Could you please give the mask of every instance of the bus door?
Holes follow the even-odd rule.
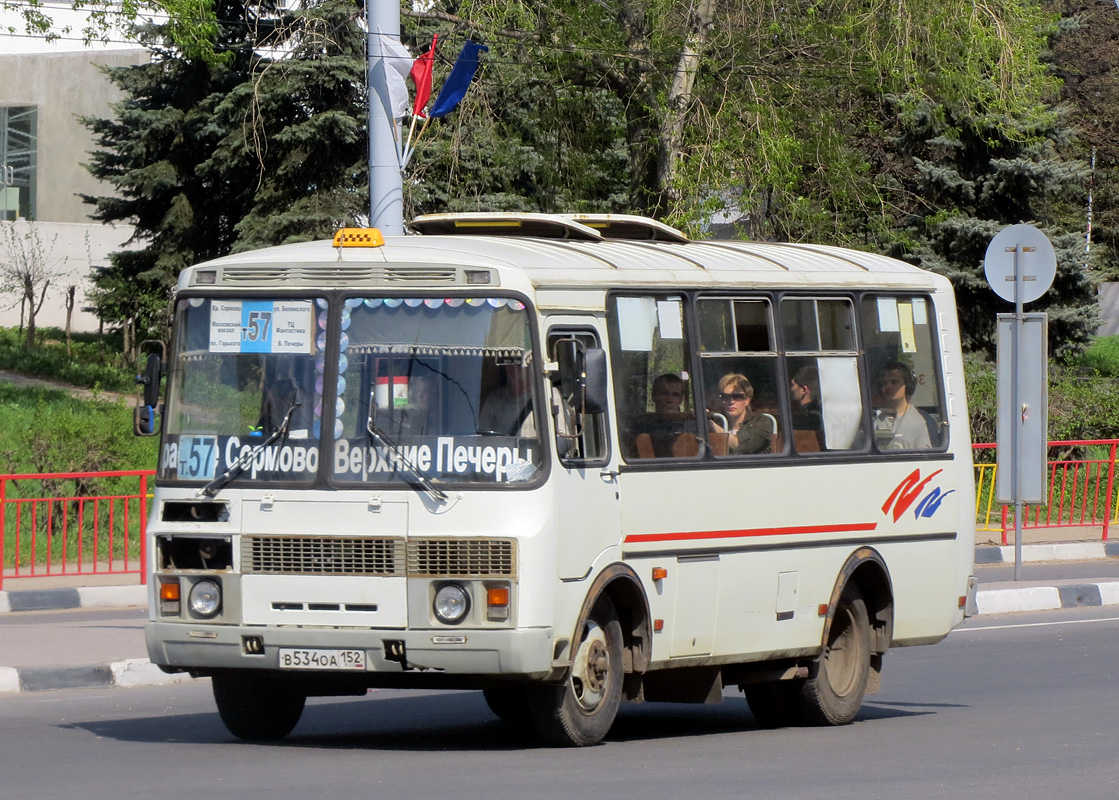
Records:
[[[564,386],[554,384],[548,402],[552,408],[558,460],[551,474],[559,535],[558,570],[560,579],[579,579],[587,576],[595,560],[604,549],[618,544],[620,537],[620,501],[617,476],[617,455],[609,445],[607,410],[581,414],[574,413],[570,397],[564,397]],[[557,343],[574,340],[584,350],[601,348],[603,339],[602,322],[586,317],[550,317],[547,338],[549,360],[556,361]]]

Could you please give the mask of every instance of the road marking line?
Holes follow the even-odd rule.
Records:
[[[1113,618],[1087,619],[1049,622],[1023,623],[1004,625],[992,625],[969,628],[959,628],[955,629],[950,633],[966,633],[979,631],[1011,629],[1016,628],[1042,627],[1062,625],[1081,624],[1108,622],[1119,622],[1119,617],[1111,617]]]

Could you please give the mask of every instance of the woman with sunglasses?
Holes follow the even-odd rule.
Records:
[[[770,452],[772,440],[772,427],[770,422],[763,414],[752,411],[750,407],[754,391],[748,379],[743,374],[733,373],[722,376],[711,410],[726,419],[727,429],[713,419],[709,422],[711,433],[727,435],[727,454],[757,454]]]

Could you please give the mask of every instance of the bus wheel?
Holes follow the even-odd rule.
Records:
[[[613,603],[605,595],[598,600],[583,624],[569,675],[562,684],[530,687],[529,696],[532,719],[541,738],[548,744],[556,746],[585,746],[599,743],[610,730],[620,704],[623,679],[623,657],[622,632]]]
[[[493,714],[503,721],[519,726],[526,727],[532,725],[532,717],[529,708],[529,700],[527,687],[521,686],[497,686],[484,689],[483,696],[487,705]]]
[[[303,693],[294,690],[290,685],[266,676],[219,673],[211,678],[213,693],[221,720],[231,733],[241,739],[263,741],[278,740],[287,736],[299,721],[307,698]]]
[[[851,722],[859,712],[866,690],[870,671],[871,642],[869,618],[865,602],[859,589],[849,583],[843,590],[828,631],[826,644],[809,677],[802,685],[799,694],[799,713],[805,723],[816,725],[839,725]]]

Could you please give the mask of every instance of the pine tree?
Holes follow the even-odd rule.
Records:
[[[1033,115],[1016,119],[987,117],[924,103],[897,106],[898,130],[894,142],[898,155],[911,160],[911,170],[893,172],[907,194],[920,200],[902,227],[903,236],[894,244],[893,254],[950,277],[955,288],[966,349],[993,351],[996,313],[1014,310],[992,292],[984,276],[983,259],[991,238],[1006,225],[1030,222],[1049,234],[1057,253],[1057,274],[1052,289],[1028,309],[1050,314],[1050,347],[1056,356],[1081,350],[1093,335],[1097,323],[1094,284],[1084,267],[1083,238],[1068,225],[1070,200],[1082,199],[1087,171],[1083,162],[1063,156],[1071,149],[1070,132],[1055,111],[1039,109]]]

